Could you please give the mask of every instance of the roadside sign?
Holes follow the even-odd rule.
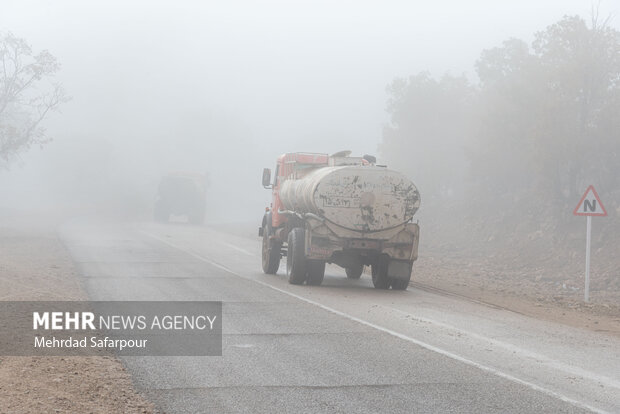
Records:
[[[590,185],[575,208],[573,214],[577,216],[587,216],[586,235],[585,282],[584,295],[584,301],[589,302],[590,267],[591,234],[591,220],[593,216],[607,216],[607,213],[598,194],[592,185]]]
[[[574,215],[583,216],[607,216],[607,213],[596,191],[592,185],[590,185],[575,208],[573,212]]]

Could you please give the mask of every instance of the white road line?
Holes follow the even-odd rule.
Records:
[[[466,364],[508,380],[525,386],[573,405],[596,413],[605,414],[612,414],[609,412],[601,409],[568,397],[562,394],[521,379],[491,367],[482,364],[456,354],[384,327],[375,324],[337,310],[286,290],[281,289],[264,282],[244,276],[223,265],[203,256],[199,255],[178,245],[149,232],[140,229],[140,232],[165,244],[176,249],[184,252],[215,267],[241,278],[252,281],[259,284],[285,294],[332,313],[388,334],[395,337],[417,345],[428,350]]]
[[[585,370],[550,358],[544,355],[529,351],[511,344],[488,337],[441,322],[431,319],[418,316],[412,316],[411,314],[395,308],[381,306],[384,308],[408,316],[410,320],[418,321],[430,324],[463,334],[463,335],[480,340],[523,356],[535,360],[540,363],[571,375],[586,378],[612,388],[620,389],[620,381]]]
[[[244,249],[229,243],[217,240],[219,241],[216,241],[220,244],[233,249],[237,251],[241,252],[247,255],[254,257],[258,257],[259,256],[255,254]]]

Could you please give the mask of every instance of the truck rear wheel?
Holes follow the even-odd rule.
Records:
[[[371,265],[372,275],[372,281],[375,288],[380,289],[388,289],[390,285],[390,280],[388,277],[388,268],[389,258],[384,256],[380,256],[375,263]]]
[[[409,261],[411,262],[406,262],[406,265],[403,271],[399,272],[401,276],[407,276],[403,278],[397,278],[391,277],[391,285],[392,289],[397,290],[406,290],[409,284],[411,278],[412,268],[413,262]]]
[[[305,253],[305,232],[303,228],[298,227],[293,229],[288,236],[287,265],[287,275],[289,279],[289,283],[298,285],[303,284],[306,280],[306,273],[307,271]]]
[[[169,220],[169,216],[170,214],[167,210],[163,202],[159,201],[157,201],[154,208],[154,219],[159,222],[165,222]]]
[[[348,279],[359,279],[361,276],[363,272],[363,268],[364,268],[363,264],[360,264],[353,267],[346,267],[345,270]]]
[[[196,225],[199,225],[204,223],[205,216],[205,212],[203,208],[202,210],[198,210],[188,213],[188,219],[189,223]]]
[[[397,290],[406,290],[409,284],[411,275],[410,274],[409,278],[403,279],[397,279],[395,278],[391,279],[391,285],[392,289]]]
[[[262,266],[264,273],[269,274],[276,274],[278,270],[281,258],[280,251],[281,247],[280,243],[271,239],[268,226],[264,226],[263,229],[262,254]]]
[[[325,270],[326,265],[324,261],[318,260],[309,260],[306,262],[307,268],[307,284],[316,286],[321,285],[324,278]]]

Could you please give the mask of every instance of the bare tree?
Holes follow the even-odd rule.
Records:
[[[68,99],[60,85],[53,82],[53,77],[60,67],[55,57],[45,50],[35,55],[26,41],[10,33],[0,35],[0,167],[6,167],[17,154],[33,145],[43,145],[51,140],[46,134],[45,129],[41,127],[41,123],[51,111],[55,110]]]

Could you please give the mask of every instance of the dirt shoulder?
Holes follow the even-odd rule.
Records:
[[[111,357],[0,357],[0,412],[41,413],[154,413],[154,406],[144,399],[134,388],[129,374],[118,359]],[[19,217],[17,221],[4,218],[0,222],[0,301],[72,300],[85,300],[86,296],[80,285],[78,275],[68,253],[56,235],[53,224],[39,222],[36,217],[29,218]]]
[[[529,290],[525,291],[514,285],[478,277],[474,275],[457,271],[451,272],[445,270],[439,271],[431,264],[434,260],[428,257],[415,264],[412,279],[412,287],[461,297],[508,310],[538,319],[545,320],[594,331],[620,336],[620,306],[593,303],[588,304],[575,300],[570,300],[540,291]]]
[[[590,302],[584,303],[584,259],[585,231],[583,218],[570,218],[561,228],[550,222],[489,212],[486,218],[481,218],[484,214],[454,214],[468,209],[446,207],[434,216],[421,221],[420,257],[414,266],[413,281],[432,289],[437,289],[504,308],[533,317],[620,336],[620,259],[617,248],[620,242],[620,215],[596,221],[593,226]]]

